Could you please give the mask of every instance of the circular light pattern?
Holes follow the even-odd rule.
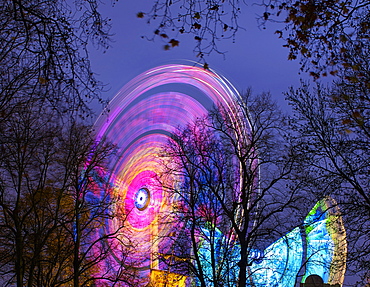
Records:
[[[148,189],[144,187],[142,188],[140,188],[135,195],[134,199],[134,203],[137,209],[138,209],[141,211],[145,210],[148,206],[150,201],[150,194]]]
[[[227,112],[226,116],[230,117],[235,123],[239,121],[235,99],[238,97],[238,93],[224,78],[212,71],[193,66],[179,65],[165,65],[150,70],[138,76],[124,86],[111,102],[109,106],[110,113],[101,115],[97,122],[98,139],[105,138],[118,146],[118,159],[111,163],[112,181],[114,185],[113,198],[118,199],[113,210],[118,216],[114,219],[107,222],[107,228],[113,231],[123,225],[128,228],[118,242],[124,242],[129,237],[130,242],[135,242],[136,246],[135,253],[131,255],[131,261],[135,263],[136,268],[144,271],[156,267],[153,255],[165,251],[170,245],[163,235],[167,234],[173,227],[163,219],[163,215],[170,213],[172,206],[171,198],[165,195],[166,187],[171,187],[179,180],[170,175],[163,177],[164,171],[163,163],[159,156],[162,148],[169,140],[172,134],[182,127],[207,114],[209,110],[217,106],[223,106]],[[235,124],[243,132],[248,129],[245,124]],[[118,250],[113,256],[117,262],[121,259]]]
[[[123,264],[136,275],[137,270],[142,278],[147,278],[150,270],[161,269],[157,259],[158,254],[171,254],[171,245],[178,233],[173,231],[184,230],[184,224],[167,220],[174,204],[166,193],[167,188],[174,188],[181,179],[165,173],[164,163],[160,153],[175,132],[198,118],[203,118],[213,107],[222,107],[221,115],[234,123],[235,132],[239,135],[246,134],[249,130],[248,124],[240,117],[236,101],[238,94],[229,82],[214,72],[199,67],[180,65],[165,65],[150,70],[138,76],[123,87],[109,105],[110,112],[101,116],[97,122],[98,140],[103,138],[117,145],[119,150],[117,159],[111,162],[112,197],[114,204],[113,212],[117,217],[106,222],[106,229],[114,234],[124,226],[122,233],[107,243],[112,252],[110,257],[102,263],[101,272],[119,272]],[[262,251],[254,250],[250,256],[253,260],[251,268],[253,280],[263,285],[269,280],[279,282],[286,287],[288,281],[295,278],[300,266],[301,260],[296,260],[302,252],[300,242],[301,230],[297,228]],[[326,244],[330,241],[324,238],[333,233],[332,240],[335,254],[331,257],[345,254],[346,245],[339,247],[340,239],[345,241],[345,234],[334,232],[345,228],[337,214],[330,215],[322,211],[320,215],[325,214],[329,217],[313,223],[307,223],[308,253],[312,253],[308,258],[314,257],[318,252],[313,252],[314,248]],[[210,247],[205,240],[199,247],[206,272],[212,269],[206,268]],[[342,283],[345,270],[345,263],[330,280]],[[220,229],[215,229],[215,242],[220,242],[226,237]],[[317,264],[312,264],[308,260],[305,273],[307,277]],[[314,258],[317,262],[324,262],[325,251]],[[325,225],[327,220],[338,223],[334,229]],[[233,257],[238,258],[240,252],[236,246]],[[135,250],[128,253],[127,246],[131,247],[135,245]],[[201,232],[206,235],[210,232],[205,227]],[[322,203],[318,203],[314,210],[318,210]],[[291,271],[286,273],[287,263]],[[200,212],[210,212],[206,208]],[[325,264],[318,264],[320,266],[330,266]],[[258,164],[256,159],[252,164]],[[237,181],[234,186],[240,186]],[[312,218],[312,213],[306,218]],[[261,268],[266,263],[266,269]]]

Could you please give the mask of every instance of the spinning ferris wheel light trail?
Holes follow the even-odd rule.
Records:
[[[197,67],[181,65],[168,65],[155,68],[140,75],[128,83],[111,102],[109,106],[111,111],[108,116],[101,116],[96,125],[98,129],[98,138],[104,137],[111,141],[119,147],[119,159],[111,166],[115,187],[115,196],[120,199],[115,208],[117,213],[125,214],[125,222],[129,227],[132,240],[139,242],[135,259],[138,263],[142,258],[148,258],[139,264],[138,268],[142,270],[149,270],[155,268],[152,253],[157,252],[153,246],[154,237],[165,232],[166,225],[158,223],[160,214],[168,211],[171,207],[171,203],[158,179],[163,170],[158,158],[161,147],[166,144],[170,137],[179,127],[183,127],[197,118],[205,116],[211,108],[220,105],[227,108],[231,117],[238,117],[231,113],[234,109],[235,99],[238,95],[235,89],[222,77],[210,71]],[[113,228],[122,224],[118,219],[109,223]]]
[[[197,67],[182,65],[165,65],[150,70],[136,77],[121,89],[109,105],[110,113],[101,115],[96,124],[98,140],[104,138],[118,146],[118,157],[111,165],[111,180],[114,187],[112,196],[117,199],[113,212],[119,216],[106,222],[106,229],[114,230],[123,225],[127,227],[124,235],[117,241],[115,250],[112,250],[112,261],[106,264],[113,269],[121,262],[120,245],[128,236],[130,241],[137,243],[136,248],[130,259],[143,278],[162,274],[155,255],[169,252],[171,243],[162,235],[171,233],[171,226],[162,220],[161,214],[169,213],[173,207],[171,199],[167,194],[160,176],[164,171],[159,156],[162,148],[176,131],[199,118],[206,116],[212,108],[220,106],[227,112],[223,116],[228,117],[235,123],[240,133],[248,133],[249,123],[242,119],[237,112],[236,104],[239,94],[226,79],[212,71]],[[263,286],[261,281],[286,287],[289,277],[296,275],[304,256],[303,245],[299,229],[293,231],[277,241],[262,253],[264,257],[253,266],[255,286]],[[334,218],[328,212],[327,219],[320,217],[322,229],[315,225],[316,231],[324,237],[318,237],[319,245],[326,240],[333,246],[331,250],[323,254],[329,265],[335,256],[335,234],[326,228],[326,220],[330,221]],[[330,266],[317,270],[312,263],[309,272],[319,272],[329,283]],[[281,266],[278,262],[283,260],[292,266],[290,273],[281,275]],[[174,185],[179,179],[167,176],[165,186]],[[179,275],[177,281],[184,287],[187,281],[185,277]],[[262,266],[269,266],[276,270],[260,271]],[[314,238],[313,234],[307,233],[307,240]],[[219,238],[226,236],[220,233]],[[207,253],[205,246],[202,252]],[[336,282],[343,281],[341,277]]]

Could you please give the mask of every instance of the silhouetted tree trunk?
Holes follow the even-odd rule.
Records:
[[[119,282],[132,277],[131,273],[122,267],[119,274],[103,268],[110,254],[111,242],[124,227],[124,218],[121,218],[123,224],[119,229],[108,231],[105,227],[106,221],[115,218],[110,209],[115,200],[112,196],[107,167],[108,161],[114,158],[115,147],[103,141],[97,142],[90,128],[71,120],[67,122],[56,119],[54,113],[48,113],[44,110],[42,114],[31,105],[14,111],[7,121],[0,123],[4,134],[0,141],[1,154],[0,163],[1,178],[0,217],[1,232],[0,255],[1,272],[5,279],[4,283],[20,286],[60,286],[72,282],[76,286],[84,286],[98,281]],[[126,252],[130,252],[130,246],[126,246]]]
[[[106,163],[114,154],[114,147],[103,141],[97,142],[90,126],[81,122],[86,118],[93,118],[93,113],[89,105],[94,100],[104,103],[99,94],[101,86],[91,70],[88,57],[87,46],[91,42],[106,49],[109,41],[109,24],[98,11],[98,3],[94,1],[30,1],[4,0],[0,13],[0,27],[2,31],[0,38],[0,128],[2,136],[0,142],[0,264],[1,284],[24,286],[64,286],[71,283],[81,286],[100,280],[114,282],[133,277],[122,265],[119,274],[97,272],[97,266],[106,259],[111,245],[109,241],[118,231],[104,230],[104,221],[113,217],[109,209],[115,200],[110,195],[109,172],[106,168]]]
[[[344,223],[346,228],[348,245],[347,276],[353,275],[361,278],[360,286],[370,278],[369,268],[370,256],[369,226],[370,206],[370,193],[368,175],[370,171],[370,157],[369,150],[370,138],[369,129],[370,121],[368,103],[370,103],[368,81],[348,83],[346,79],[342,81],[335,83],[329,88],[325,88],[319,85],[312,87],[303,83],[300,89],[290,91],[288,98],[293,106],[295,115],[292,120],[294,131],[295,152],[299,158],[299,165],[296,169],[296,183],[316,198],[322,198],[326,196],[331,196],[337,201],[343,215]],[[354,282],[348,282],[349,286],[354,286]]]
[[[256,258],[252,251],[261,250],[288,230],[287,221],[283,219],[289,212],[296,199],[293,191],[286,190],[285,185],[292,168],[292,159],[289,155],[289,151],[284,145],[284,137],[287,126],[284,118],[266,93],[254,98],[248,92],[235,110],[229,111],[221,106],[211,112],[208,117],[197,120],[176,134],[163,151],[166,168],[166,175],[171,174],[176,176],[181,180],[174,188],[168,187],[176,202],[173,218],[178,228],[177,233],[185,232],[189,226],[191,242],[183,249],[179,248],[174,256],[189,259],[172,265],[173,270],[186,270],[199,281],[200,286],[247,286],[253,283],[249,267]],[[186,247],[191,249],[190,255],[185,253]],[[298,222],[291,220],[290,227],[294,226]],[[176,243],[183,246],[183,240]]]

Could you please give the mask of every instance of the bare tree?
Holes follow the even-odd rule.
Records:
[[[351,275],[361,279],[358,283],[360,287],[369,277],[369,227],[370,203],[369,184],[367,179],[369,171],[369,154],[368,150],[369,140],[368,132],[369,120],[369,114],[366,104],[369,94],[368,89],[357,89],[346,82],[340,82],[327,89],[319,85],[313,88],[305,84],[298,90],[292,90],[288,95],[295,112],[292,121],[294,129],[295,154],[300,157],[299,164],[295,170],[297,174],[297,182],[309,193],[313,194],[318,198],[330,195],[337,201],[343,214],[344,223],[347,231],[348,249],[348,279]],[[355,283],[348,281],[349,286],[353,286]]]
[[[124,218],[120,218],[123,225],[114,231],[105,227],[116,216],[112,212],[112,207],[115,203],[112,191],[113,187],[110,181],[110,174],[108,168],[108,160],[114,160],[114,146],[108,144],[103,141],[97,142],[90,130],[81,125],[76,125],[71,128],[69,132],[63,139],[62,143],[66,152],[60,160],[63,166],[63,171],[65,191],[69,198],[70,204],[66,209],[67,217],[62,223],[62,227],[69,237],[70,245],[66,246],[69,250],[71,256],[69,260],[71,272],[67,280],[72,280],[74,286],[87,286],[101,282],[112,284],[123,281],[132,276],[124,272],[115,273],[115,270],[108,270],[105,265],[110,258],[113,239],[124,231]],[[123,252],[130,252],[127,247]],[[123,258],[128,254],[121,254]],[[128,264],[122,260],[122,264]]]
[[[63,143],[65,147],[70,147],[64,157],[63,166],[67,176],[68,194],[73,202],[69,210],[69,220],[62,225],[65,230],[73,240],[70,247],[73,252],[73,286],[89,286],[93,284],[115,286],[136,286],[139,279],[134,269],[132,269],[134,263],[130,261],[129,256],[135,251],[133,243],[129,239],[129,234],[127,233],[125,215],[116,213],[113,207],[117,202],[113,192],[114,185],[110,176],[109,163],[116,160],[115,155],[115,147],[103,140],[97,141],[91,131],[79,125],[73,127]],[[120,227],[111,227],[111,223],[118,216]],[[113,259],[115,268],[110,267]],[[112,252],[115,252],[115,259],[112,258]]]
[[[297,198],[293,192],[285,188],[286,180],[291,172],[292,162],[283,140],[284,130],[286,126],[285,120],[267,93],[253,98],[249,92],[231,113],[222,106],[210,113],[208,117],[199,119],[175,135],[164,150],[164,161],[167,165],[167,174],[175,175],[181,181],[170,190],[176,201],[174,213],[168,216],[177,223],[174,237],[175,247],[167,262],[176,271],[193,276],[200,286],[246,286],[253,283],[253,263],[261,257],[261,252],[267,245],[298,225],[299,221],[287,221],[283,219],[294,209],[289,210]],[[178,234],[185,234],[189,240],[185,240]]]
[[[31,224],[32,219],[40,219],[36,207],[44,199],[41,195],[42,190],[49,188],[46,182],[48,173],[48,169],[46,164],[50,164],[50,159],[56,152],[51,148],[53,144],[55,127],[53,122],[46,114],[47,121],[41,124],[40,118],[24,111],[28,108],[23,106],[22,109],[16,110],[12,113],[11,120],[2,123],[3,137],[1,143],[2,154],[1,163],[2,176],[1,183],[2,241],[2,271],[6,274],[10,272],[9,280],[17,282],[17,286],[24,286],[28,267],[35,268],[33,261],[35,257],[39,256],[40,250],[37,242],[28,242],[28,240],[43,240]],[[37,228],[42,229],[47,226],[54,226],[54,220],[42,222]],[[33,250],[35,254],[27,254],[27,250]],[[31,207],[30,202],[34,203]],[[35,218],[30,219],[31,215]]]
[[[2,2],[0,25],[2,32],[0,39],[2,49],[0,53],[0,128],[3,135],[0,144],[2,153],[0,158],[1,224],[1,284],[23,286],[60,286],[72,283],[76,286],[83,286],[99,281],[107,281],[113,284],[124,280],[134,282],[133,274],[129,274],[123,264],[129,247],[123,251],[119,273],[109,272],[103,262],[108,261],[112,240],[124,226],[117,230],[104,229],[105,222],[114,216],[111,207],[115,200],[111,196],[107,163],[114,155],[114,147],[104,141],[96,142],[91,128],[80,121],[94,115],[89,105],[92,100],[104,101],[100,98],[101,84],[96,80],[89,63],[87,45],[92,44],[107,50],[109,43],[109,22],[99,14],[97,1],[27,1],[7,0]]]
[[[203,1],[199,0],[195,1],[169,1],[157,0],[150,11],[146,12],[138,12],[137,17],[146,19],[148,23],[153,23],[156,27],[153,36],[163,39],[165,43],[164,47],[165,51],[179,45],[178,36],[182,34],[189,34],[193,37],[195,45],[194,51],[199,58],[203,60],[203,57],[214,52],[223,54],[225,52],[218,48],[218,42],[222,39],[234,39],[239,28],[238,19],[240,12],[240,4],[238,0],[221,1]]]
[[[98,1],[77,1],[71,2],[62,0],[58,1],[4,0],[1,4],[0,25],[1,31],[0,44],[2,48],[0,52],[0,109],[2,118],[9,114],[16,103],[23,103],[30,99],[41,99],[52,108],[62,113],[77,110],[86,114],[90,109],[88,103],[94,99],[102,101],[99,95],[101,87],[91,70],[88,57],[87,44],[91,42],[104,48],[108,48],[109,38],[109,25],[108,20],[104,19],[98,11]]]
[[[103,141],[97,142],[90,128],[76,122],[72,119],[68,122],[33,102],[34,105],[26,105],[14,110],[1,125],[4,135],[1,140],[1,220],[1,253],[0,257],[3,285],[32,286],[60,286],[73,282],[74,286],[86,286],[94,282],[106,281],[115,283],[123,281],[135,282],[134,274],[128,273],[125,259],[131,246],[122,251],[122,266],[118,274],[106,268],[106,262],[109,258],[113,240],[124,228],[124,224],[115,230],[105,228],[106,223],[114,217],[111,207],[114,203],[111,191],[112,187],[109,181],[108,160],[114,157],[114,146]],[[124,217],[120,221],[124,223]]]

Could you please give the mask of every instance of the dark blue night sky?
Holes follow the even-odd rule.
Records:
[[[255,17],[261,10],[256,6],[250,6],[242,5],[242,12],[240,16],[240,25],[246,30],[239,30],[234,44],[231,39],[220,42],[220,49],[227,52],[224,57],[218,54],[214,54],[206,58],[211,68],[224,76],[241,92],[245,91],[249,86],[256,93],[269,91],[285,110],[286,106],[283,93],[291,86],[299,86],[299,66],[297,61],[287,61],[288,49],[283,47],[284,41],[273,32],[283,27],[278,24],[270,23],[265,30],[259,28]],[[91,49],[92,65],[100,80],[107,84],[108,91],[103,96],[111,100],[121,87],[134,77],[143,72],[156,66],[172,63],[179,63],[186,64],[188,60],[198,60],[192,52],[194,41],[191,37],[179,37],[180,46],[165,52],[163,48],[165,43],[158,39],[153,42],[141,38],[141,36],[151,36],[156,27],[152,25],[148,25],[145,20],[136,17],[137,12],[150,10],[151,1],[120,1],[113,7],[109,3],[102,5],[101,10],[105,16],[112,19],[112,25],[113,41],[110,48],[105,53]]]

